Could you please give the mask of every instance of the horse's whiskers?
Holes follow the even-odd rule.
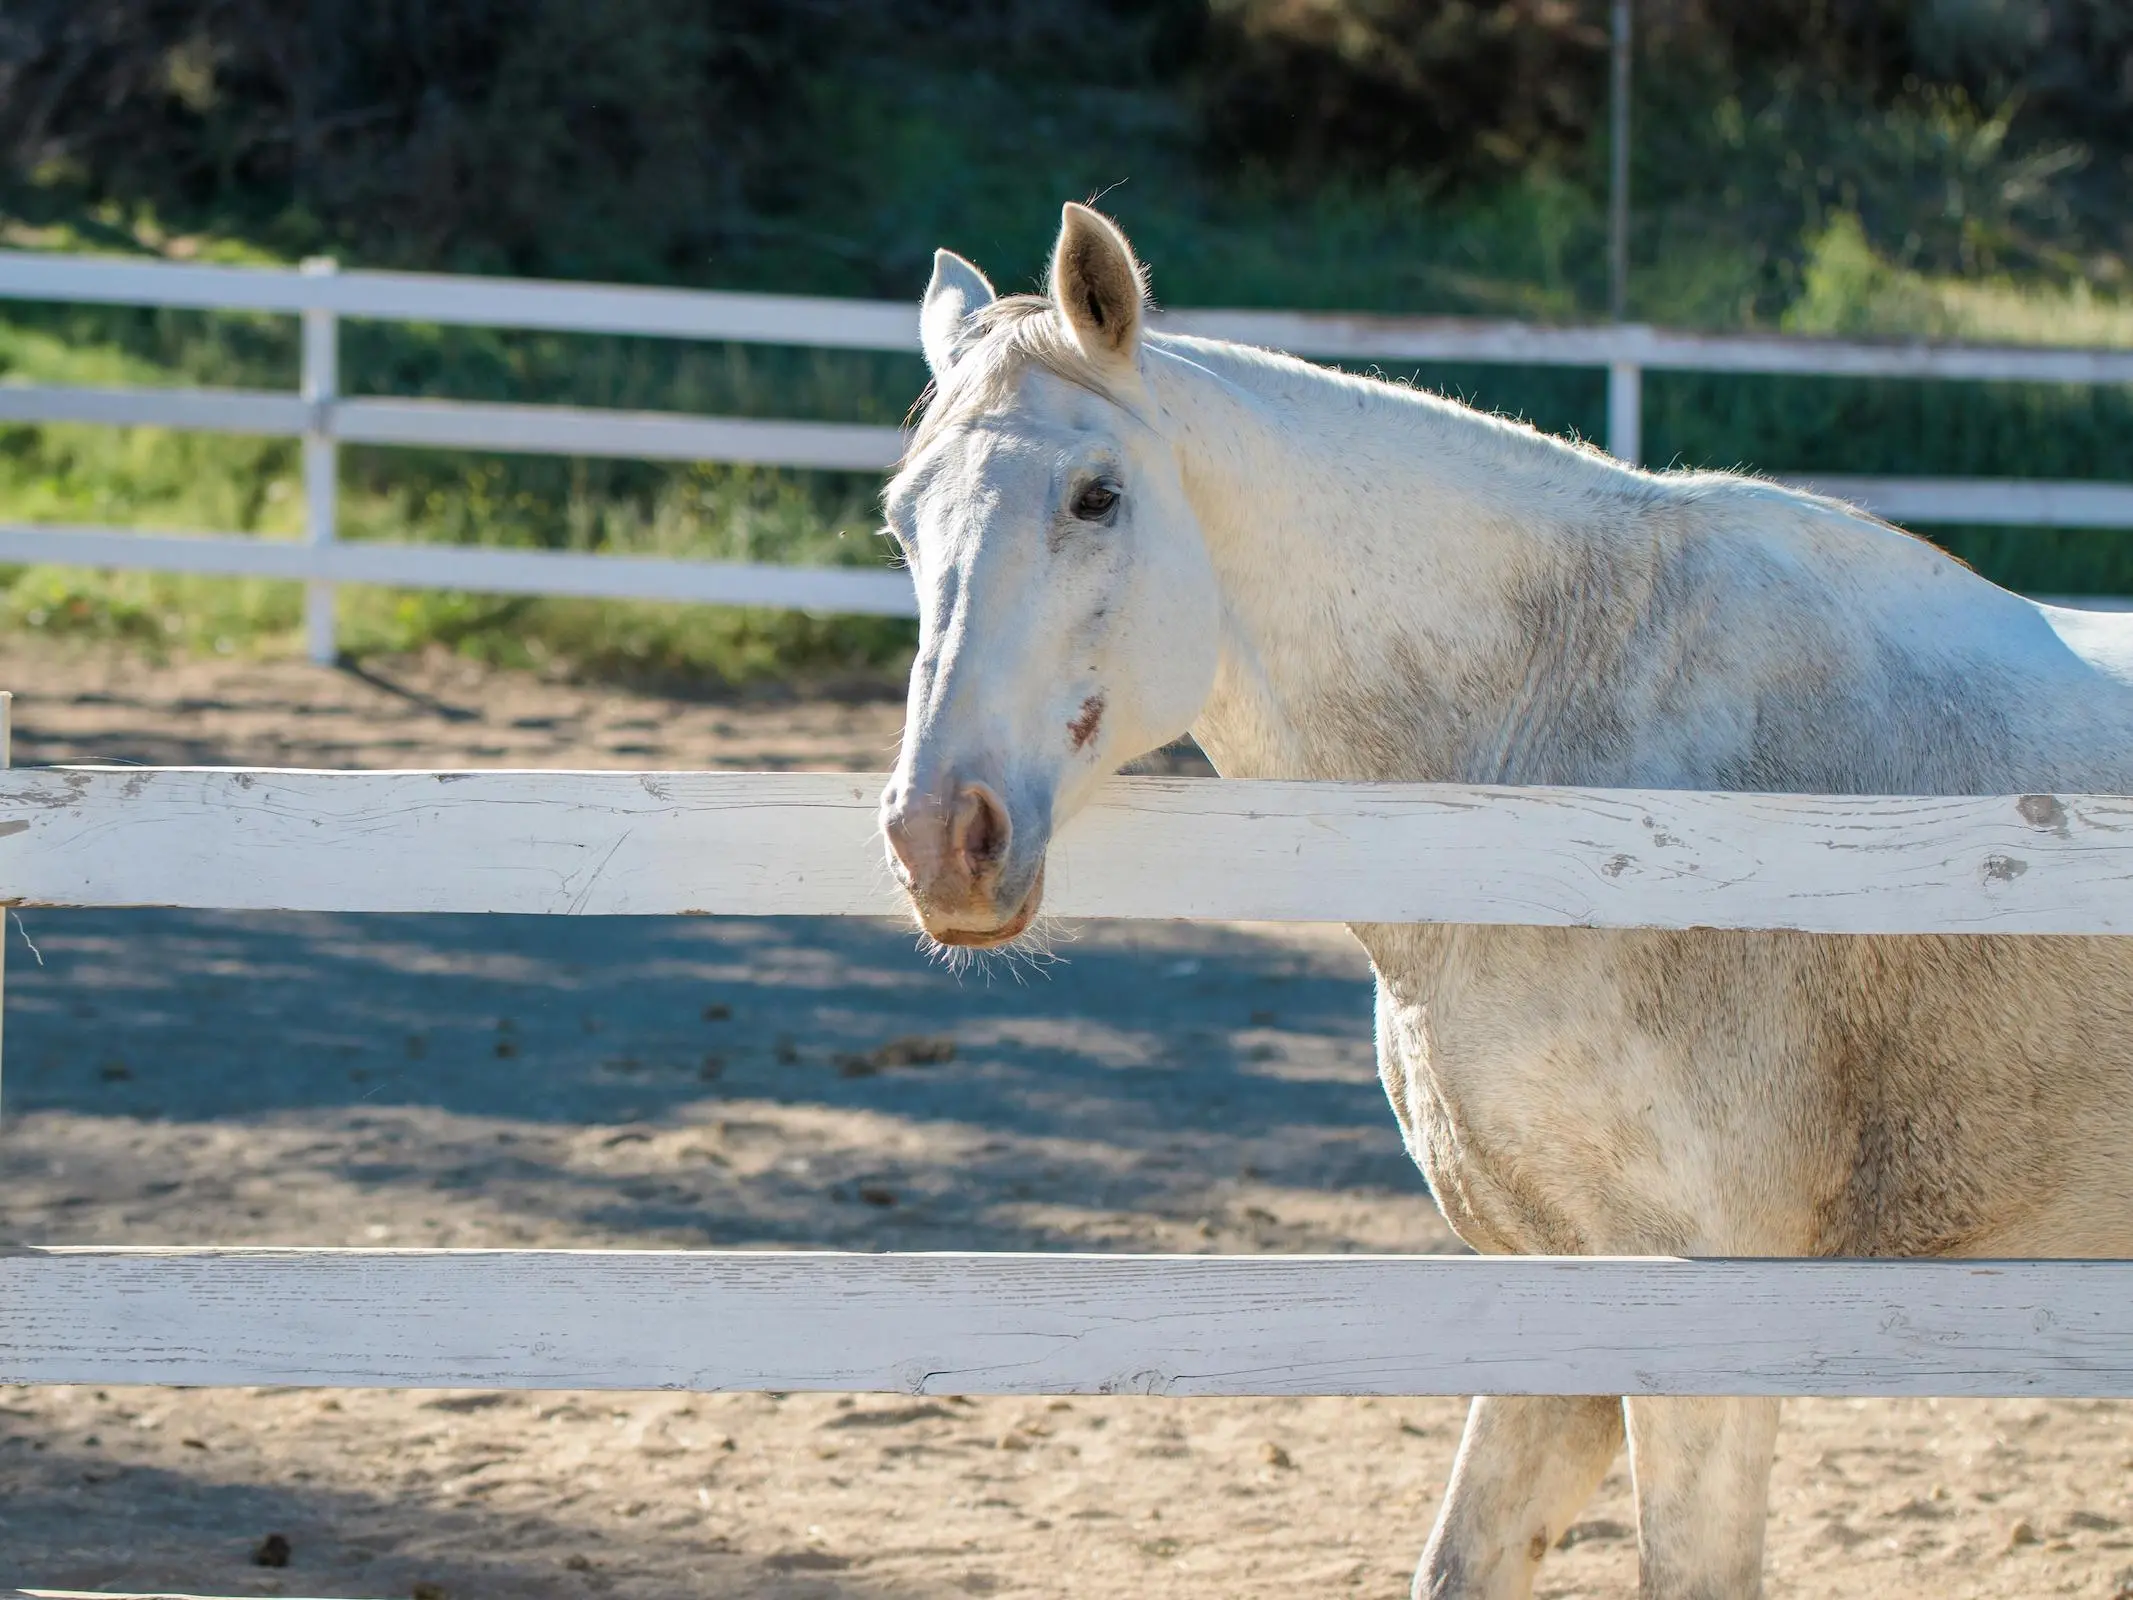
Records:
[[[991,947],[949,945],[934,938],[914,916],[915,946],[919,953],[959,978],[974,972],[989,980],[998,972],[1014,977],[1019,984],[1027,981],[1027,974],[1041,973],[1049,967],[1065,964],[1067,958],[1056,949],[1060,943],[1072,943],[1075,936],[1070,924],[1041,910],[1028,927],[1014,939]]]

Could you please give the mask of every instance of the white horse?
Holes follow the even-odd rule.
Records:
[[[1844,505],[1734,475],[1648,473],[1435,397],[1249,348],[1146,331],[1142,272],[1121,232],[1092,210],[1067,206],[1046,297],[997,299],[976,268],[943,251],[922,309],[936,391],[886,503],[922,605],[904,745],[881,810],[892,864],[934,939],[983,946],[1018,937],[1039,906],[1047,842],[1120,761],[1190,730],[1226,776],[1825,792],[2133,791],[2133,635],[2115,619],[2038,606],[1993,586],[1925,543]],[[1408,1145],[1458,1234],[1481,1251],[1706,1255],[2133,1255],[2133,946],[2109,939],[1819,936],[1370,925],[1353,929],[1375,963],[1381,1076]],[[1637,1495],[1643,1594],[1658,1600],[1758,1594],[1777,1404],[1769,1399],[1477,1399],[1414,1585],[1418,1597],[1527,1596],[1541,1561],[1628,1439]]]

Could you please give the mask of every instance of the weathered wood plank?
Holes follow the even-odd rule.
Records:
[[[0,252],[0,295],[65,301],[295,312],[311,308],[351,317],[912,352],[918,347],[917,307],[910,303],[365,270],[313,275],[290,269],[141,261],[13,250]],[[2124,349],[1820,339],[1791,335],[1695,333],[1629,323],[1558,327],[1487,319],[1207,307],[1160,312],[1153,319],[1157,330],[1234,340],[1328,358],[1503,362],[1532,365],[1605,366],[1621,362],[1653,369],[2074,383],[2133,382],[2133,352]]]
[[[310,412],[307,403],[292,393],[267,391],[53,386],[0,383],[0,419],[9,422],[82,422],[121,426],[148,426],[272,436],[301,435]]]
[[[2133,528],[2133,484],[2069,481],[1964,478],[1912,478],[1824,475],[1801,481],[1802,486],[1853,503],[1900,525],[1947,523],[2066,528]]]
[[[1047,902],[1059,914],[1116,917],[1798,929],[1823,932],[2133,933],[2133,800],[2096,796],[1844,797],[1121,779],[1057,843]],[[899,900],[873,832],[879,778],[867,775],[505,772],[343,773],[212,769],[38,769],[0,776],[0,900],[45,905],[588,914],[899,914]]]
[[[1537,1393],[2133,1396],[2133,1262],[1720,1261],[1585,1258],[1167,1257],[1041,1255],[869,1255],[791,1252],[18,1249],[0,1258],[0,1382],[432,1387],[890,1391],[907,1393],[1263,1395]]]
[[[247,536],[146,534],[118,529],[0,522],[0,561],[45,561],[133,570],[175,571],[487,592],[766,606],[890,616],[915,615],[916,599],[907,575],[890,569],[714,562],[644,556],[448,545],[411,545],[370,541],[315,543]]]

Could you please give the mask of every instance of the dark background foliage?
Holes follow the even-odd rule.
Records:
[[[1474,184],[1546,162],[1575,164],[1605,131],[1606,0],[1007,0],[234,0],[14,0],[0,12],[0,150],[14,188],[152,203],[167,215],[237,221],[293,250],[338,245],[375,259],[572,276],[692,277],[729,248],[853,185],[824,129],[840,97],[957,75],[1169,93],[1184,109],[1198,159],[1217,171],[1257,165],[1292,181],[1414,174],[1433,184]],[[1656,106],[1730,92],[1793,93],[1861,109],[1934,92],[2010,108],[2012,144],[2078,141],[2098,210],[2109,210],[2133,170],[2133,7],[2117,0],[1640,0],[1641,68]]]
[[[152,204],[165,214],[238,223],[293,250],[337,244],[375,259],[560,276],[687,276],[729,242],[799,208],[809,191],[839,179],[820,158],[810,133],[837,81],[949,58],[987,71],[1126,64],[1136,81],[1183,64],[1200,20],[1191,8],[1042,0],[996,5],[940,0],[204,0],[13,0],[0,15],[0,146],[14,184]]]
[[[1204,84],[1213,146],[1255,152],[1311,167],[1406,165],[1472,174],[1508,171],[1584,143],[1604,127],[1608,7],[1584,0],[1213,0],[1205,41]],[[2040,5],[1964,0],[1641,0],[1636,15],[1647,58],[1669,76],[1714,85],[1782,73],[1810,76],[1829,92],[1882,101],[1933,83],[1994,103],[2020,94],[2025,132],[2124,142],[2133,106],[2133,9],[2119,0],[2048,0]]]
[[[339,237],[382,257],[563,273],[682,267],[715,242],[719,229],[772,195],[815,7],[772,0],[710,6],[662,0],[307,0],[13,0],[0,40],[0,130],[15,170],[101,195],[150,200],[173,214],[223,213],[306,246]]]

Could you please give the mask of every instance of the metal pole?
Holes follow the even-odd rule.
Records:
[[[302,311],[301,396],[310,409],[302,444],[307,544],[320,553],[336,539],[338,472],[333,416],[338,387],[337,316],[330,309],[312,308]],[[305,597],[305,637],[310,661],[329,666],[338,659],[334,585],[321,579],[307,582]],[[337,272],[337,263],[328,257],[305,259],[301,269],[306,276],[326,276]]]
[[[1627,321],[1629,264],[1630,120],[1632,44],[1632,0],[1613,0],[1611,53],[1609,231],[1609,307],[1611,319],[1618,325]],[[1619,358],[1609,366],[1607,420],[1608,448],[1617,458],[1634,465],[1641,463],[1641,370],[1634,361]]]
[[[1610,113],[1609,266],[1609,308],[1613,321],[1626,321],[1628,309],[1631,69],[1632,57],[1632,0],[1613,0]]]

